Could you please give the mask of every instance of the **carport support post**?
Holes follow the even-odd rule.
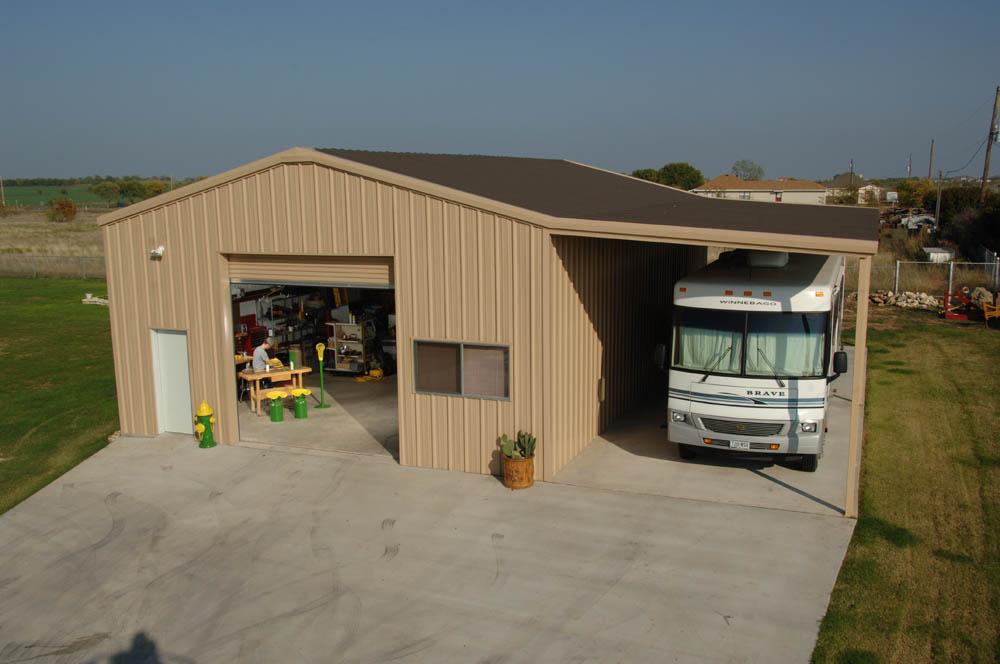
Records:
[[[845,517],[857,519],[859,511],[860,473],[864,424],[865,395],[867,366],[867,338],[869,297],[871,273],[871,257],[861,257],[859,261],[855,335],[855,346],[849,443]]]

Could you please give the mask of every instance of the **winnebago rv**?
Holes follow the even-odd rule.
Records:
[[[813,472],[822,454],[829,382],[846,370],[847,358],[840,345],[845,270],[843,257],[738,250],[723,254],[719,259],[677,282],[674,289],[673,338],[669,370],[668,438],[679,445],[681,458],[692,459],[700,448],[800,457],[800,469]],[[658,347],[658,365],[666,366],[666,348]]]

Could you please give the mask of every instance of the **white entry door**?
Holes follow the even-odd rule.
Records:
[[[189,434],[193,433],[193,417],[189,371],[187,336],[186,332],[170,330],[152,330],[152,349],[158,428],[159,432],[171,432]]]

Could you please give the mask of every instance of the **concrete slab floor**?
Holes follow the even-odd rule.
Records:
[[[243,443],[271,446],[285,446],[325,452],[347,452],[388,457],[399,460],[397,376],[388,376],[380,381],[359,382],[350,376],[328,374],[324,377],[325,403],[332,404],[330,408],[320,409],[316,407],[319,397],[319,376],[315,373],[306,375],[305,386],[314,392],[309,399],[308,419],[296,420],[292,415],[290,399],[286,400],[285,419],[279,423],[270,422],[266,404],[262,405],[262,415],[258,417],[251,410],[246,400],[238,405],[240,438]]]
[[[0,661],[340,662],[807,662],[854,524],[840,518],[542,483],[527,491],[509,492],[492,477],[402,467],[375,457],[348,454],[317,456],[230,446],[200,451],[189,436],[167,436],[148,440],[120,439],[0,518]]]
[[[852,376],[851,371],[836,379],[831,386],[834,391],[829,401],[828,426],[824,455],[815,474],[798,471],[791,461],[779,461],[764,455],[736,455],[717,450],[701,449],[695,461],[684,461],[679,458],[677,445],[669,442],[664,424],[666,416],[666,397],[646,402],[618,420],[554,477],[554,482],[605,489],[823,514],[843,514],[846,497],[847,469]],[[849,367],[853,367],[853,351],[849,348]]]

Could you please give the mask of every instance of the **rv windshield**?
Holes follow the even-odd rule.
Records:
[[[674,367],[716,373],[737,375],[741,373],[742,350],[745,321],[745,313],[702,309],[686,308],[678,317],[675,335]]]
[[[758,313],[750,312],[748,316],[746,344],[747,348],[745,374],[749,376],[815,377],[824,376],[824,356],[827,313]]]
[[[794,313],[725,311],[676,306],[673,363],[673,368],[717,374],[762,377],[797,378],[821,377],[825,375],[827,313]]]

